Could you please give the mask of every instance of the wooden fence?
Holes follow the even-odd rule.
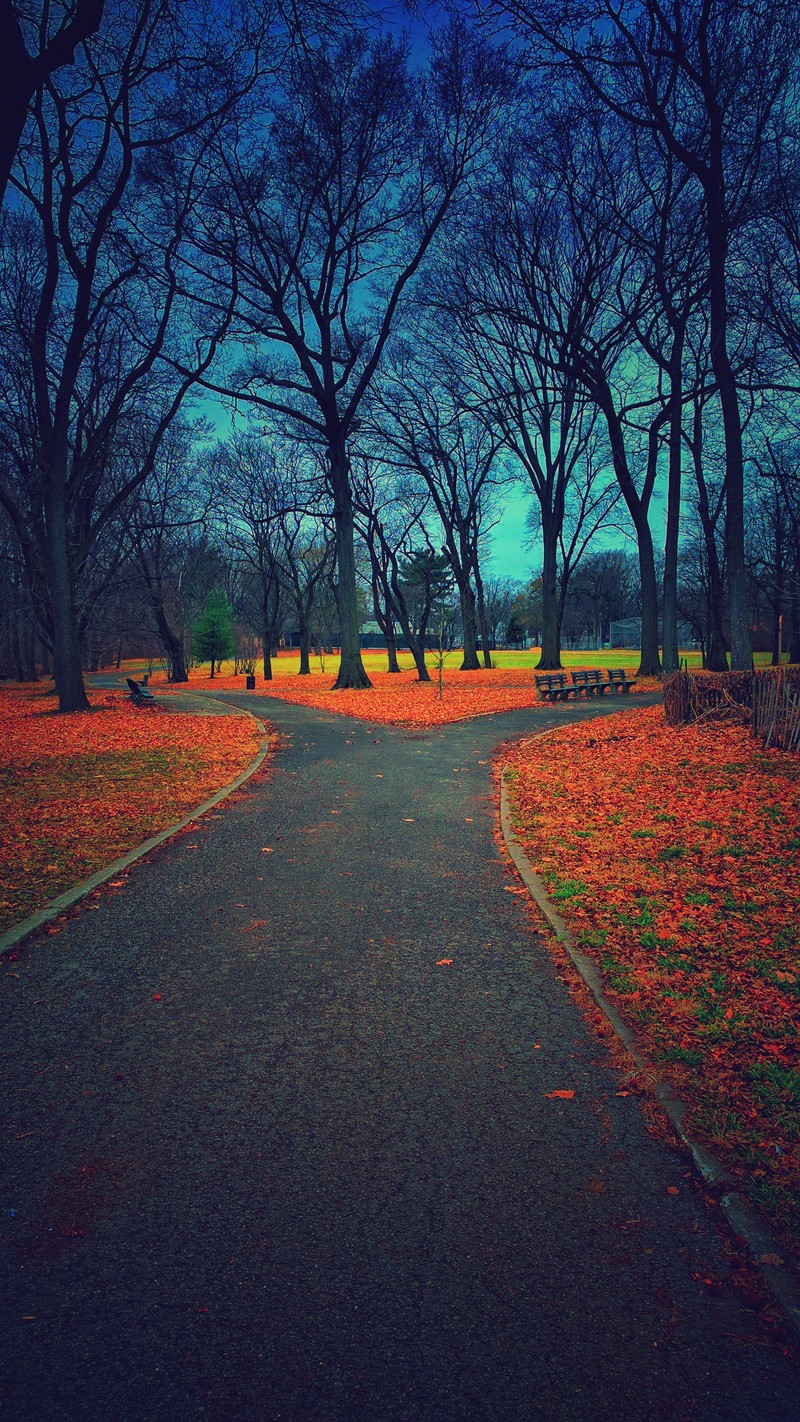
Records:
[[[666,722],[671,725],[685,724],[709,718],[750,720],[753,733],[765,746],[790,751],[800,751],[800,693],[792,689],[784,671],[749,674],[719,674],[714,677],[690,676],[687,671],[682,670],[665,675],[662,683]]]
[[[752,718],[753,732],[765,745],[789,751],[800,751],[800,696],[791,692],[788,683],[781,677],[770,677],[756,676],[753,681]]]

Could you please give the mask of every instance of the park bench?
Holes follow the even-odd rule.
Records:
[[[151,692],[131,678],[126,678],[128,687],[130,692],[130,698],[134,705],[141,706],[155,703],[155,698]]]
[[[537,696],[546,701],[568,700],[571,695],[576,694],[576,687],[569,683],[564,673],[554,673],[552,674],[535,674],[535,680]]]
[[[602,673],[598,668],[589,670],[577,670],[572,672],[572,680],[578,694],[583,693],[587,696],[601,696],[607,691],[611,690],[610,682],[603,680]]]
[[[635,679],[628,680],[624,668],[612,669],[608,668],[607,672],[610,689],[619,693],[626,694],[637,684]]]

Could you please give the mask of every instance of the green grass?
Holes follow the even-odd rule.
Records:
[[[633,676],[639,663],[639,653],[634,649],[618,649],[614,651],[561,651],[562,665],[567,669],[571,667],[592,668],[623,667]],[[537,647],[526,651],[504,650],[491,652],[494,667],[500,669],[511,668],[535,671],[541,654]],[[273,674],[278,675],[295,675],[299,670],[299,651],[291,650],[279,654],[273,661]],[[325,670],[321,671],[319,657],[311,655],[311,674],[334,678],[338,673],[340,661],[338,654],[326,654],[323,659]],[[366,649],[361,652],[366,672],[387,670],[386,651]],[[147,664],[142,658],[124,662],[119,674],[139,678],[147,672]],[[446,670],[458,670],[462,653],[460,647],[447,654]],[[400,652],[397,659],[402,670],[414,670],[414,660],[409,652]],[[207,662],[195,670],[193,675],[204,679],[210,674]],[[227,676],[233,675],[233,662],[226,662],[218,675]],[[434,655],[429,652],[425,657],[430,672],[435,670]],[[261,664],[259,660],[256,667],[256,675],[260,676]]]
[[[635,676],[640,660],[638,649],[561,650],[561,663],[565,670],[573,667],[605,669],[609,667],[623,667],[630,676]],[[492,652],[493,665],[498,668],[536,669],[542,652],[538,647],[524,651],[500,650]],[[273,669],[276,675],[295,675],[299,669],[299,650],[290,650],[279,654],[273,661]],[[339,668],[339,656],[334,654],[324,655],[325,672],[321,671],[319,658],[311,654],[311,675],[337,676]],[[367,672],[387,670],[386,651],[365,649],[361,655]],[[135,659],[124,662],[121,672],[139,678],[148,670],[146,659]],[[690,670],[701,670],[700,651],[681,651],[681,665],[685,662]],[[462,649],[457,648],[447,654],[447,668],[451,671],[458,668]],[[401,652],[397,658],[402,669],[414,670],[414,663],[410,652]],[[755,653],[754,660],[756,667],[770,666],[769,653]],[[233,675],[233,662],[223,664],[222,676]],[[208,676],[209,665],[205,664],[194,672],[202,678]],[[426,658],[429,669],[434,670],[433,656],[429,653]],[[257,676],[260,671],[260,662],[256,669]]]

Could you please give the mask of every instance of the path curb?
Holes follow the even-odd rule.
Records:
[[[503,838],[509,854],[526,888],[611,1026],[639,1070],[647,1072],[648,1080],[677,1137],[688,1150],[703,1183],[725,1190],[719,1196],[720,1206],[734,1232],[745,1240],[755,1265],[796,1339],[800,1342],[800,1292],[793,1272],[789,1267],[764,1261],[764,1254],[780,1259],[782,1253],[761,1220],[736,1190],[723,1188],[734,1181],[720,1160],[686,1133],[685,1125],[688,1109],[667,1083],[653,1077],[652,1067],[640,1051],[634,1034],[604,993],[601,973],[594,962],[580,950],[565,923],[550,901],[544,884],[532,865],[515,831],[505,779],[505,766],[500,767],[500,816]]]
[[[159,832],[132,850],[71,888],[0,936],[0,956],[16,947],[28,936],[72,907],[94,890],[125,870],[212,809],[243,785],[261,766],[269,750],[269,736],[266,725],[249,711],[242,712],[253,719],[262,733],[262,740],[258,751],[248,766],[229,782],[178,822]]]

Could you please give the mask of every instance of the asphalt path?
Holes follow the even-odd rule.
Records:
[[[608,707],[511,713],[416,735],[258,697],[226,696],[268,719],[283,734],[268,771],[68,918],[57,935],[42,933],[3,966],[3,1318],[0,1333],[0,1418],[12,1422],[520,1422],[795,1422],[800,1415],[800,1375],[729,1277],[725,1244],[683,1158],[646,1132],[642,1111],[571,999],[557,955],[538,936],[495,843],[490,759],[500,741]]]

